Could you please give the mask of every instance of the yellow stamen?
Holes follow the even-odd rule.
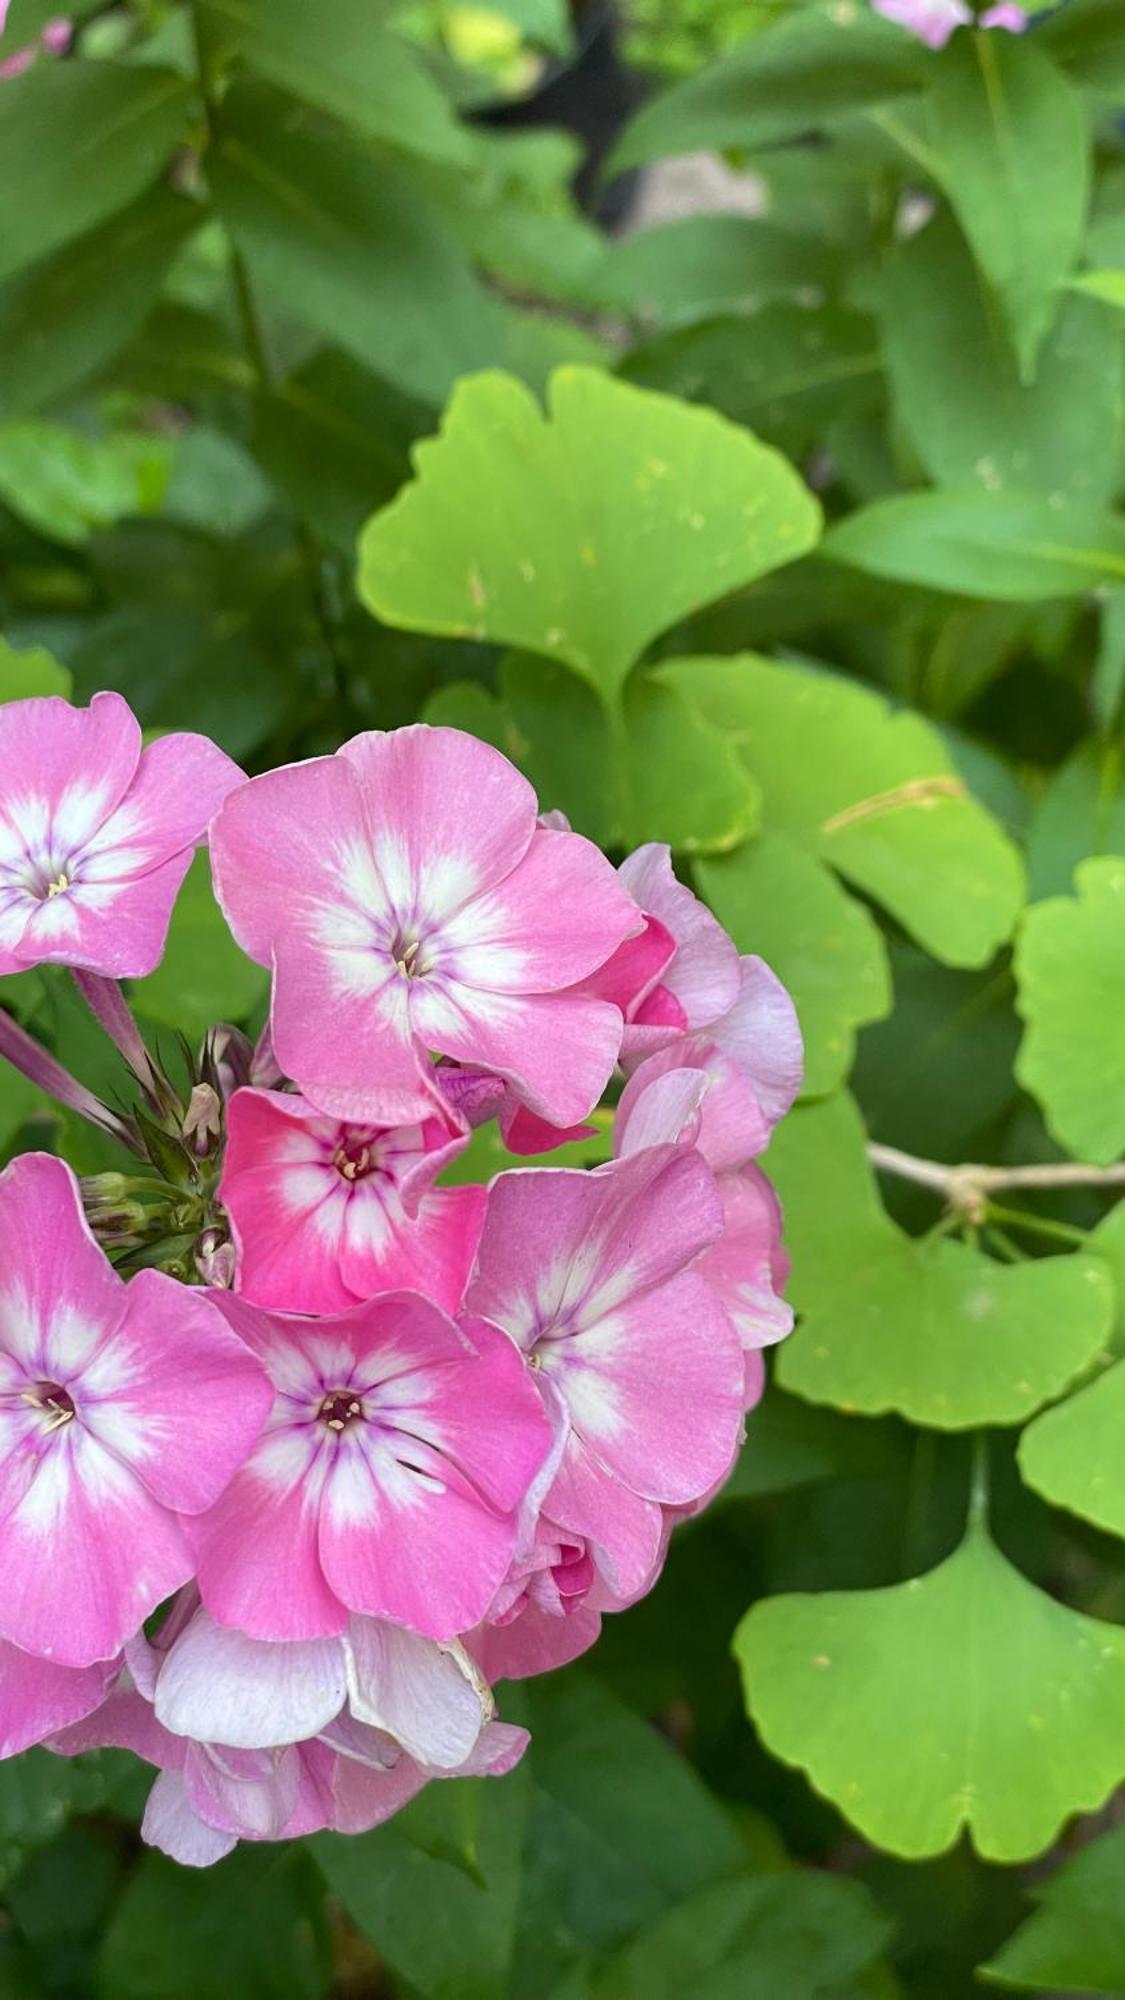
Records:
[[[48,884],[46,893],[48,900],[64,892],[70,887],[70,880],[66,872],[60,871],[59,875]]]

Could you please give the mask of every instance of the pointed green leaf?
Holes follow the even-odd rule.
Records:
[[[126,516],[156,512],[163,498],[174,458],[170,440],[136,430],[96,437],[37,419],[0,425],[0,498],[40,533],[61,543],[77,545]]]
[[[1106,1267],[1092,1255],[1067,1255],[1000,1265],[962,1242],[909,1237],[885,1214],[866,1155],[863,1125],[849,1097],[841,1095],[795,1113],[778,1132],[768,1158],[785,1205],[787,1242],[794,1261],[789,1293],[800,1322],[778,1353],[777,1380],[786,1388],[811,1400],[874,1416],[896,1411],[920,1424],[950,1430],[1019,1422],[1062,1391],[1104,1348],[1113,1322],[1114,1288]]]
[[[1101,1993],[1118,1997],[1125,1989],[1125,1827],[1118,1826],[1078,1852],[1042,1882],[1027,1889],[1038,1907],[987,1963],[978,1968],[978,1976],[1004,1987],[1035,1991]]]
[[[1076,1156],[1104,1164],[1120,1156],[1125,1146],[1125,861],[1107,857],[1088,860],[1075,872],[1076,896],[1052,898],[1029,909],[1016,952],[1017,1004],[1026,1026],[1016,1066],[1018,1080],[1038,1099],[1053,1135]]]
[[[937,731],[917,714],[893,709],[881,696],[836,676],[744,655],[728,660],[679,660],[662,671],[717,726],[732,735],[763,790],[765,823],[796,841],[887,907],[932,955],[955,965],[982,965],[1011,933],[1023,900],[1023,869],[1017,850],[991,814],[971,797]]]
[[[1027,1860],[1049,1845],[1071,1814],[1097,1809],[1125,1775],[1125,1630],[1076,1613],[1037,1589],[978,1530],[942,1565],[903,1584],[878,1590],[778,1597],[752,1607],[734,1637],[749,1711],[769,1750],[804,1771],[872,1843],[911,1860],[942,1853],[966,1827],[984,1859],[1007,1862]]]
[[[1072,889],[1075,870],[1084,859],[1101,854],[1125,855],[1125,792],[1120,751],[1116,744],[1089,740],[1081,744],[1052,774],[1039,800],[1028,831],[1028,863],[1032,897],[1037,900],[1057,895],[1066,896]]]
[[[1019,1465],[1026,1482],[1047,1500],[1125,1538],[1125,1466],[1121,1447],[1125,1429],[1125,1362],[1119,1361],[1087,1386],[1035,1420],[1023,1434],[1019,1448]]]
[[[311,10],[304,0],[199,0],[198,10],[209,36],[240,52],[262,77],[338,118],[371,138],[444,162],[463,165],[472,155],[471,139],[414,46],[380,22],[370,0],[332,0]]]
[[[763,956],[789,989],[795,1002],[805,1044],[805,1092],[815,1096],[835,1088],[849,1072],[854,1054],[854,1029],[888,1014],[892,1001],[885,943],[869,912],[843,891],[830,871],[785,835],[766,833],[724,858],[698,862],[698,886],[741,950]]]
[[[1125,272],[1114,269],[1104,269],[1083,272],[1070,280],[1071,288],[1086,294],[1102,303],[1125,310]]]
[[[727,55],[659,95],[636,115],[614,153],[611,166],[617,171],[666,156],[727,147],[753,148],[805,137],[808,132],[914,89],[925,59],[917,45],[866,11],[824,4],[809,7],[748,38]]]
[[[369,523],[360,542],[360,592],[382,620],[407,629],[498,640],[567,662],[604,695],[615,695],[647,644],[679,618],[803,553],[816,539],[820,511],[796,474],[777,454],[718,416],[625,385],[594,370],[565,366],[550,379],[547,415],[515,378],[490,372],[458,385],[438,436],[415,449],[416,477],[395,502]]]
[[[45,648],[17,649],[0,636],[0,703],[35,696],[59,695],[69,699],[72,688],[72,680],[69,670],[60,665]]]
[[[978,261],[998,299],[1025,380],[1032,378],[1038,347],[1057,307],[1057,288],[1074,263],[1081,245],[1089,193],[1089,145],[1085,118],[1078,94],[1051,61],[1025,37],[985,31],[954,36],[934,68],[934,78],[925,98],[926,130],[932,161],[955,208]]]
[[[190,85],[181,77],[164,69],[99,62],[38,62],[23,76],[5,81],[0,136],[0,279],[49,254],[134,200],[159,174],[186,129],[191,102]]]
[[[950,488],[878,499],[840,522],[824,537],[823,554],[874,575],[965,595],[1027,603],[1086,592],[1097,586],[1125,580],[1125,516],[1070,503],[1055,504],[1049,495],[968,488]]]

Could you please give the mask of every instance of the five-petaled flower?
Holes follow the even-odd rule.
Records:
[[[278,1062],[314,1105],[335,1117],[391,1125],[409,1124],[443,1110],[429,1058],[436,1053],[498,1072],[536,1114],[563,1128],[581,1121],[597,1101],[618,1056],[623,1025],[617,1006],[574,989],[642,925],[641,913],[599,850],[579,835],[538,826],[535,792],[501,753],[457,730],[416,725],[390,733],[370,732],[347,742],[338,754],[268,772],[233,793],[216,818],[211,838],[216,890],[235,936],[250,956],[273,968],[272,1039]]]

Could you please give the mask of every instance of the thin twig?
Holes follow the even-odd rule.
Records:
[[[880,1171],[931,1189],[943,1197],[950,1208],[979,1223],[985,1219],[990,1193],[1013,1189],[1052,1190],[1071,1188],[1107,1189],[1125,1186],[1125,1162],[1103,1167],[1083,1163],[1065,1162],[1008,1166],[992,1166],[973,1163],[950,1165],[911,1155],[891,1146],[871,1142],[867,1148],[869,1161]]]

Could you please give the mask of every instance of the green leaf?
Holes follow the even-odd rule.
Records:
[[[35,696],[59,696],[69,698],[72,688],[71,674],[44,647],[23,650],[15,649],[0,635],[0,703]]]
[[[756,952],[767,960],[794,998],[805,1044],[805,1092],[813,1097],[835,1088],[849,1072],[854,1052],[854,1029],[888,1014],[892,1001],[885,945],[870,913],[842,890],[829,870],[785,835],[767,832],[729,857],[699,862],[697,872],[699,888],[743,952]]]
[[[778,455],[715,415],[625,386],[591,369],[561,368],[550,380],[547,415],[515,379],[492,372],[458,385],[438,437],[417,447],[415,482],[363,532],[360,559],[360,594],[378,617],[407,629],[494,639],[564,660],[604,695],[614,697],[647,644],[681,616],[803,553],[816,538],[820,513],[798,478]]]
[[[957,212],[977,260],[995,294],[1012,339],[1023,380],[1032,379],[1039,346],[1057,307],[1057,288],[1074,263],[1081,245],[1089,196],[1089,154],[1086,122],[1079,96],[1048,57],[1022,36],[984,31],[954,37],[937,62],[924,104],[931,160]]]
[[[1113,1322],[1114,1288],[1106,1267],[1094,1256],[1072,1254],[1001,1265],[962,1242],[908,1236],[884,1212],[866,1156],[864,1127],[851,1100],[841,1095],[795,1113],[777,1132],[768,1158],[786,1209],[786,1238],[794,1263],[789,1293],[800,1324],[779,1352],[775,1377],[784,1388],[810,1400],[877,1417],[893,1410],[920,1424],[947,1431],[1020,1422],[1065,1389],[1103,1350]]]
[[[0,387],[0,416],[23,416],[58,398],[103,368],[128,342],[155,301],[174,257],[204,219],[200,207],[159,186],[84,236],[32,266],[0,291],[0,348],[6,356]]]
[[[1027,1025],[1015,1068],[1018,1078],[1042,1106],[1050,1131],[1073,1155],[1103,1164],[1125,1152],[1125,1040],[1120,1029],[1125,1009],[1125,865],[1117,858],[1094,858],[1083,863],[1075,873],[1076,897],[1057,897],[1033,906],[1027,914],[1015,956],[1019,1011]]]
[[[1125,101],[1125,46],[1122,42],[1120,13],[1115,0],[1069,0],[1064,8],[1054,9],[1036,24],[1037,37],[1041,37],[1044,49],[1086,89],[1115,103]]]
[[[833,303],[815,306],[774,300],[750,316],[721,317],[651,338],[625,357],[621,372],[640,386],[712,405],[734,421],[750,426],[794,457],[822,441],[831,422],[844,410],[865,407],[877,399],[883,375],[877,330],[868,316]]]
[[[350,554],[362,525],[374,506],[388,503],[409,475],[408,447],[431,420],[429,410],[361,366],[345,353],[326,348],[290,374],[256,403],[253,442],[256,457],[290,502],[318,534]]]
[[[1071,289],[1081,292],[1102,303],[1125,311],[1125,272],[1114,269],[1088,271],[1078,274],[1069,281]]]
[[[1091,684],[1091,700],[1099,727],[1105,732],[1112,731],[1119,719],[1125,694],[1125,589],[1118,588],[1104,594],[1101,609],[1101,622],[1098,651]]]
[[[841,1985],[868,1966],[887,1939],[890,1925],[859,1883],[815,1871],[792,1871],[708,1888],[686,1899],[617,1954],[591,1982],[594,2000],[697,2000],[813,2000],[813,1996],[839,1994]]]
[[[332,1891],[396,1976],[428,2000],[496,2000],[497,1993],[505,1992],[514,1949],[527,1799],[527,1774],[522,1766],[506,1777],[483,1784],[475,1860],[486,1887],[481,1887],[459,1866],[429,1856],[408,1840],[395,1821],[360,1837],[318,1834],[308,1844]]]
[[[925,720],[834,674],[742,656],[729,660],[679,660],[664,673],[716,726],[733,735],[763,791],[765,824],[802,845],[888,909],[932,955],[955,965],[983,965],[1010,934],[1023,903],[1023,870],[1018,852],[992,816],[969,794],[940,736]]]
[[[155,971],[132,985],[132,1000],[139,1013],[196,1037],[216,1021],[243,1022],[261,1002],[268,988],[268,972],[251,962],[235,944],[213,894],[207,856],[199,853],[194,859],[176,903],[164,956]]]
[[[1125,787],[1120,748],[1114,743],[1088,742],[1080,745],[1053,773],[1039,801],[1028,834],[1028,863],[1032,896],[1035,900],[1071,892],[1075,868],[1089,856],[1112,854],[1125,855]]]
[[[815,236],[795,233],[766,218],[731,214],[698,214],[645,228],[607,246],[599,265],[588,274],[587,289],[592,302],[654,322],[672,325],[709,318],[713,314],[745,311],[779,295],[791,297],[829,282],[837,261],[831,248]],[[744,327],[744,351],[755,353],[758,325]]]
[[[1125,1470],[1121,1462],[1121,1440],[1125,1423],[1125,1362],[1118,1362],[1067,1400],[1039,1416],[1022,1435],[1018,1457],[1024,1480],[1047,1500],[1125,1538]]]
[[[179,1867],[159,1854],[146,1853],[118,1904],[104,1941],[98,1990],[105,2000],[184,2000],[186,1979],[192,2000],[321,2000],[331,1968],[315,1871],[299,1843],[283,1847],[246,1845],[207,1871]],[[190,1938],[190,1963],[168,1941]]]
[[[1116,492],[1122,438],[1122,338],[1116,319],[1084,299],[1066,299],[1040,351],[1034,383],[1022,383],[978,272],[952,217],[941,215],[896,252],[883,279],[883,332],[896,409],[930,478],[953,485],[976,481],[989,490],[1033,487],[1071,499],[1101,503]]]
[[[1047,1848],[1071,1814],[1098,1808],[1125,1774],[1125,1630],[1076,1613],[1038,1590],[1006,1561],[979,1527],[950,1558],[921,1577],[881,1590],[779,1597],[752,1607],[734,1637],[749,1710],[769,1750],[800,1768],[872,1843],[911,1860],[942,1853],[968,1827],[979,1855],[992,1861],[1023,1862]]]
[[[731,147],[750,149],[802,138],[840,119],[913,90],[926,58],[911,40],[864,10],[844,11],[830,5],[812,5],[743,41],[735,50],[659,95],[632,120],[611,159],[615,172],[670,155]]]
[[[0,425],[0,500],[42,534],[63,544],[80,545],[92,534],[127,515],[156,512],[166,491],[173,456],[170,441],[150,434],[123,431],[103,437],[89,437],[55,424],[31,420]]]
[[[184,132],[191,100],[188,83],[170,71],[94,62],[38,62],[27,74],[4,83],[4,115],[0,123],[0,279],[53,252],[135,199],[158,175]],[[50,133],[50,147],[43,146],[43,134]]]
[[[1084,593],[1097,586],[1125,580],[1125,516],[1073,504],[1055,505],[1050,495],[962,488],[897,496],[868,504],[830,530],[823,540],[823,554],[877,576],[970,596],[1028,602]]]
[[[311,11],[304,0],[197,0],[206,36],[238,51],[261,77],[337,118],[368,137],[444,162],[462,165],[472,157],[471,141],[438,85],[432,79],[419,53],[400,35],[383,25],[368,0],[329,0]]]
[[[1105,1993],[1118,1997],[1125,1988],[1125,1828],[1118,1826],[1081,1849],[1041,1883],[1027,1887],[1037,1908],[992,1958],[978,1969],[978,1976],[1005,1987],[1025,1990]]]
[[[402,166],[375,154],[291,99],[264,85],[237,84],[224,103],[218,142],[209,157],[209,173],[218,210],[247,262],[253,281],[270,299],[412,395],[440,403],[459,374],[490,361],[498,347],[494,310],[430,204]]]
[[[171,473],[161,507],[163,517],[216,536],[235,538],[258,525],[274,503],[272,490],[246,448],[224,431],[199,422],[190,426],[176,442]]]

